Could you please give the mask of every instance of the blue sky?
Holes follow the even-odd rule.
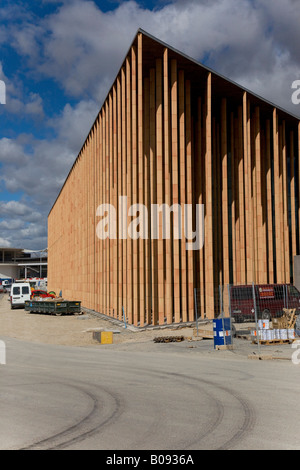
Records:
[[[42,250],[47,246],[47,215],[80,148],[95,118],[136,32],[139,27],[176,48],[300,117],[300,105],[294,105],[291,100],[291,83],[300,78],[300,35],[299,30],[300,2],[293,0],[188,0],[151,1],[27,0],[2,0],[0,8],[0,79],[6,83],[6,104],[0,106],[0,245]]]

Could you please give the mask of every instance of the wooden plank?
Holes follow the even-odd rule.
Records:
[[[283,170],[282,174],[283,182],[283,211],[284,221],[283,225],[284,231],[284,260],[285,282],[289,284],[291,279],[290,268],[290,260],[289,237],[290,230],[289,225],[288,200],[288,185],[287,162],[286,139],[286,128],[285,121],[283,121],[282,126],[282,148]]]
[[[144,123],[143,116],[143,46],[143,37],[141,33],[138,33],[138,59],[137,70],[138,74],[137,78],[138,94],[138,100],[137,104],[138,108],[137,114],[138,122],[138,200],[139,204],[145,204],[144,193],[144,184],[145,186],[144,172],[143,137],[143,127]],[[144,326],[145,320],[145,239],[141,238],[139,241],[139,278],[138,282],[139,286],[139,308],[140,326]],[[142,223],[145,223],[144,219]]]
[[[123,189],[122,178],[123,172],[122,163],[122,124],[121,101],[121,79],[120,74],[117,78],[117,137],[118,141],[117,150],[117,178],[118,182],[117,193],[117,203],[118,207],[117,216],[117,221],[118,251],[117,255],[118,263],[118,316],[119,320],[122,320],[123,292],[123,241],[119,234],[120,232],[120,220],[119,203],[119,197],[123,195]]]
[[[131,107],[132,133],[131,137],[132,143],[131,142],[132,156],[132,200],[131,202],[133,206],[138,203],[138,156],[137,152],[138,148],[137,135],[137,69],[136,48],[134,45],[131,49]],[[133,324],[138,327],[139,319],[139,239],[132,240],[132,280],[133,304],[132,308],[133,314]]]
[[[205,183],[206,199],[205,206],[206,204],[205,223],[205,268],[206,272],[205,285],[206,311],[206,318],[214,318],[214,277],[213,242],[213,225],[212,227],[213,209],[212,182],[212,111],[211,107],[212,105],[211,101],[212,97],[212,79],[210,71],[207,76],[205,101],[206,109],[206,137],[205,160]]]
[[[152,303],[151,294],[151,242],[150,231],[151,227],[150,222],[150,81],[148,77],[145,77],[144,82],[144,176],[145,180],[144,189],[144,196],[145,206],[147,210],[148,222],[148,236],[145,242],[145,320],[146,324],[151,324],[151,307]]]
[[[274,189],[275,207],[279,209],[275,213],[275,232],[276,254],[276,283],[283,283],[282,270],[282,260],[281,237],[280,213],[278,213],[280,210],[280,193],[279,164],[279,145],[278,126],[278,122],[277,111],[275,107],[273,110],[273,148],[274,156],[273,154],[274,164]]]
[[[131,66],[130,59],[128,56],[126,59],[126,153],[127,157],[126,161],[127,165],[127,195],[128,209],[132,204],[132,139],[131,102]],[[133,263],[132,240],[127,234],[127,314],[129,323],[133,324]],[[132,218],[128,215],[127,222],[127,227],[129,227]]]
[[[151,204],[157,204],[156,172],[156,113],[155,106],[156,108],[155,93],[155,69],[151,69],[150,72],[150,198]],[[151,233],[151,277],[152,319],[152,324],[156,325],[158,321],[158,297],[157,268],[158,259],[157,252],[157,240],[153,238]],[[151,231],[152,233],[152,225],[151,227]]]
[[[126,72],[125,67],[122,67],[121,72],[121,103],[122,115],[121,119],[122,145],[122,196],[127,196],[127,160],[126,117]],[[124,214],[124,209],[122,209],[122,233],[125,232],[122,236],[122,254],[123,258],[122,267],[123,265],[122,274],[122,306],[124,309],[126,319],[128,319],[127,300],[127,261],[127,213]]]
[[[296,232],[296,208],[295,201],[296,193],[295,172],[294,139],[294,131],[290,129],[290,135],[289,133],[290,141],[290,190],[291,212],[291,235],[292,243],[291,250],[292,262],[292,266],[294,263],[294,257],[297,253]]]
[[[170,148],[170,103],[169,78],[168,49],[165,47],[163,57],[163,80],[164,112],[164,166],[165,170],[164,174],[165,184],[165,203],[169,206],[171,206],[172,183],[172,166]],[[172,280],[173,282],[172,269],[172,242],[170,237],[165,240],[166,266],[165,295],[165,312],[167,320],[167,324],[171,324],[173,320],[173,287]],[[171,237],[173,233],[171,228]]]
[[[223,261],[223,282],[225,286],[229,284],[229,239],[228,216],[228,163],[227,140],[227,102],[226,98],[222,98],[221,105],[221,152],[222,174],[222,223]]]
[[[163,189],[164,182],[163,155],[163,99],[162,82],[163,78],[162,65],[162,59],[156,59],[156,179],[157,203],[160,207],[164,202]],[[158,241],[156,242],[157,246],[157,279],[158,285],[157,289],[158,301],[158,324],[163,325],[165,321],[165,304],[164,281],[164,259],[165,255],[162,236],[162,215],[160,215],[158,223]]]
[[[178,109],[177,92],[178,88],[177,75],[177,61],[173,58],[171,61],[171,123],[172,153],[172,204],[179,204],[178,177]],[[175,323],[180,322],[180,283],[179,244],[179,240],[174,237],[173,242],[173,260],[174,292],[174,319]]]
[[[185,103],[186,125],[186,185],[187,191],[186,197],[188,206],[193,208],[193,194],[194,190],[193,185],[193,173],[192,150],[192,127],[191,104],[191,84],[190,80],[186,80],[186,98]],[[195,316],[194,297],[194,289],[195,285],[194,272],[194,251],[190,249],[187,252],[187,295],[188,303],[187,301],[188,313],[188,321],[193,321]],[[201,234],[196,234],[198,240]],[[192,231],[192,227],[190,227],[190,232]],[[202,226],[198,228],[201,230]]]
[[[274,258],[273,249],[273,224],[272,201],[272,176],[271,153],[271,133],[270,120],[266,120],[266,182],[267,204],[267,216],[268,238],[268,279],[270,284],[274,284],[274,267],[273,256]]]
[[[185,98],[184,75],[184,70],[178,70],[178,101],[179,123],[179,189],[180,187],[179,197],[181,208],[181,229],[180,252],[180,281],[181,303],[181,315],[183,323],[187,321],[187,269],[186,246],[184,234],[184,207],[186,203],[186,173],[185,134]]]
[[[245,237],[245,220],[244,201],[245,197],[244,180],[244,164],[243,141],[243,111],[241,105],[238,109],[238,133],[239,137],[238,139],[239,153],[238,170],[239,192],[239,214],[240,222],[239,226],[240,240],[240,280],[241,284],[245,284],[246,280],[246,267],[245,250],[246,246]]]

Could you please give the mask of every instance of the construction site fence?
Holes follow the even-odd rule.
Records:
[[[215,307],[214,314],[214,318],[229,317],[236,323],[241,323],[247,321],[270,320],[281,317],[286,309],[295,309],[296,314],[300,313],[300,292],[292,285],[287,284],[275,285],[257,285],[253,283],[252,285],[244,285],[244,286],[228,284],[229,285],[220,285],[215,289],[214,296],[214,303]],[[200,289],[194,288],[196,322],[208,318],[206,314],[201,312],[201,308]]]
[[[273,328],[291,328],[287,325],[280,327],[280,322],[284,317],[292,320],[296,320],[296,333],[300,327],[300,297],[300,292],[292,285],[287,284],[275,285],[257,285],[253,283],[252,285],[221,285],[216,288],[214,294],[215,318],[230,318],[233,331],[235,328],[234,323],[252,322],[256,333],[257,338],[261,328],[268,328],[272,321]],[[207,315],[200,314],[200,290],[194,288],[196,321],[197,330],[199,321],[205,319]],[[275,330],[271,333],[280,333]],[[294,335],[292,329],[290,334]]]

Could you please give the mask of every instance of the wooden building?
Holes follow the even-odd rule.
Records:
[[[299,254],[300,188],[300,126],[299,119],[223,77],[139,29],[114,82],[49,215],[48,224],[48,283],[51,290],[62,291],[64,296],[79,299],[86,308],[120,319],[124,310],[127,320],[135,325],[174,323],[191,321],[195,319],[194,288],[200,289],[198,315],[213,318],[216,312],[218,286],[227,284],[288,283],[292,281],[294,255]],[[149,237],[135,239],[119,236],[120,225],[129,223],[134,219],[128,215],[120,217],[119,196],[126,196],[128,205],[143,204],[149,211],[152,204],[194,204],[204,204],[204,248],[197,250],[186,250],[186,239],[175,237],[173,229],[169,238],[151,238],[151,219],[148,211]],[[116,209],[116,238],[99,239],[96,231],[100,218],[96,209],[102,204],[112,204]]]

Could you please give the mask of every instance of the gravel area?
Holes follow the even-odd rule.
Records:
[[[93,332],[109,331],[113,331],[113,344],[130,343],[144,343],[149,342],[153,343],[153,338],[164,336],[183,336],[189,338],[193,337],[194,328],[190,327],[177,329],[171,328],[155,329],[151,328],[145,329],[141,329],[135,328],[129,325],[125,328],[123,323],[109,319],[103,316],[98,317],[84,311],[79,315],[71,315],[59,316],[31,313],[27,312],[22,308],[11,310],[8,294],[0,295],[0,335],[3,337],[10,337],[22,340],[48,344],[76,346],[102,346],[97,338],[94,338]]]
[[[290,359],[294,350],[291,344],[275,345],[269,346],[261,344],[259,352],[257,345],[252,344],[249,340],[250,328],[256,324],[235,324],[236,331],[239,336],[233,340],[233,351],[214,351],[213,339],[206,339],[202,340],[196,336],[196,330],[195,325],[186,326],[158,327],[136,328],[128,324],[126,329],[122,322],[84,310],[81,315],[71,315],[59,316],[30,313],[21,308],[12,310],[11,311],[8,294],[0,294],[0,338],[8,337],[31,342],[46,344],[101,348],[112,348],[125,351],[130,350],[138,352],[175,350],[188,353],[197,352],[204,354],[216,354],[220,357],[235,356],[258,357],[259,353],[269,359]],[[186,341],[165,343],[156,343],[153,339],[164,336],[183,336]],[[100,344],[100,331],[113,331],[113,344]],[[199,337],[202,330],[213,332],[212,322],[199,322]]]

